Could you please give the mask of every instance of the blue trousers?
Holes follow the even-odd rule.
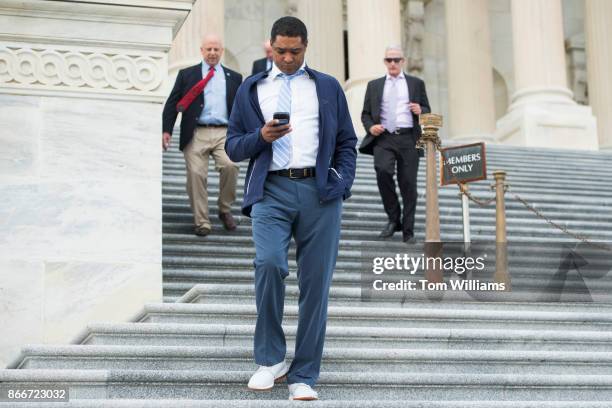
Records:
[[[254,341],[255,364],[270,366],[285,360],[286,343],[282,325],[285,289],[284,279],[288,274],[288,249],[292,235],[296,244],[297,275],[299,290],[299,311],[295,350],[295,355],[288,374],[288,383],[304,383],[314,386],[319,376],[326,326],[329,290],[338,252],[342,204],[342,198],[320,204],[314,178],[295,180],[276,175],[268,175],[264,188],[264,198],[252,207],[252,228],[256,254],[254,262],[257,317]]]

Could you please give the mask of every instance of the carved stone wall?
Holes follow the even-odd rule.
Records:
[[[161,300],[161,104],[167,96],[162,89],[167,73],[167,54],[174,35],[191,7],[192,0],[164,0],[148,3],[138,0],[123,0],[119,2],[81,1],[1,0],[0,9],[0,180],[0,326],[9,336],[0,335],[0,366],[4,366],[17,355],[19,348],[28,343],[64,343],[70,341],[91,321],[124,321],[132,317],[144,303]]]

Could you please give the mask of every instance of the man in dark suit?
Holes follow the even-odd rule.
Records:
[[[178,109],[182,111],[180,130],[180,149],[184,154],[187,170],[187,189],[194,217],[195,235],[206,236],[211,232],[211,223],[209,218],[207,185],[208,165],[209,156],[214,157],[216,169],[220,172],[219,217],[227,230],[236,230],[236,225],[231,213],[231,205],[235,199],[238,166],[230,160],[224,150],[229,116],[237,90],[242,82],[242,75],[219,64],[223,53],[223,46],[219,37],[211,34],[204,37],[200,48],[204,62],[179,71],[175,84],[166,102],[163,112],[163,133],[162,140],[164,151],[169,147],[174,125],[178,114]]]
[[[272,66],[272,48],[269,40],[267,40],[263,46],[265,53],[266,57],[256,60],[253,63],[251,75],[253,75],[260,72],[264,72],[270,70]]]
[[[374,155],[374,163],[379,191],[389,221],[379,236],[383,238],[391,237],[395,231],[402,231],[404,243],[413,241],[415,212],[417,199],[417,177],[420,153],[415,147],[416,141],[420,138],[419,114],[431,112],[424,83],[421,79],[406,74],[402,71],[405,60],[401,48],[396,46],[386,48],[384,61],[388,75],[368,82],[361,119],[367,133],[359,149],[361,153]],[[397,177],[403,203],[403,211],[401,211],[393,175],[397,166]]]

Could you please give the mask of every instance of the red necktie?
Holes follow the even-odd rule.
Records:
[[[184,112],[190,105],[203,91],[209,80],[213,77],[215,72],[214,67],[211,66],[209,69],[208,74],[188,91],[178,103],[176,108],[178,112]]]

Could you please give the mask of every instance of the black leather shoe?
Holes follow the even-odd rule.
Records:
[[[400,231],[401,229],[401,224],[394,222],[389,222],[381,232],[379,235],[380,238],[388,238],[392,236],[396,231]]]
[[[413,235],[409,234],[404,234],[403,237],[403,242],[409,244],[414,244],[416,241],[415,237]]]

